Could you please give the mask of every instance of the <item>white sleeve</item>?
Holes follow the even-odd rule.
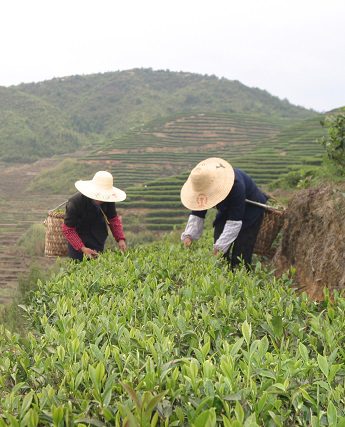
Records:
[[[225,224],[223,231],[220,236],[217,240],[214,245],[214,249],[216,249],[225,253],[227,252],[231,244],[237,237],[239,233],[242,226],[242,221],[236,221],[228,220]]]
[[[201,236],[203,231],[204,225],[204,218],[199,217],[194,215],[189,215],[188,221],[185,230],[181,235],[181,240],[183,240],[188,236],[193,240],[198,240]]]

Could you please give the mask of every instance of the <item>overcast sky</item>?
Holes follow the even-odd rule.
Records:
[[[292,103],[320,111],[325,111],[345,105],[345,0],[123,0],[0,0],[0,85],[6,86],[78,74],[85,74],[145,67],[210,74],[240,81],[249,86],[264,89],[281,98],[286,98]]]

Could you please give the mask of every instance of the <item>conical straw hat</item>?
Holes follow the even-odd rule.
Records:
[[[95,200],[106,202],[118,202],[122,201],[126,199],[126,193],[123,191],[113,186],[113,176],[109,172],[105,171],[98,171],[94,176],[92,180],[85,181],[81,180],[75,182],[75,186],[79,192],[88,197]]]
[[[223,200],[224,200],[229,193],[233,185],[235,177],[233,168],[228,162],[220,158],[208,158],[208,159],[201,161],[191,172],[187,180],[183,186],[180,193],[182,204],[189,209],[197,211],[209,209],[215,206]]]

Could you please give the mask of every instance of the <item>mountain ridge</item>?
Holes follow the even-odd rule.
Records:
[[[145,69],[134,69],[130,70],[92,74],[83,76],[79,75],[52,79],[37,83],[27,83],[0,89],[0,114],[3,118],[0,122],[0,159],[10,161],[31,161],[43,157],[71,152],[92,142],[116,137],[128,131],[131,127],[146,123],[157,117],[162,117],[181,112],[186,113],[198,111],[225,113],[237,112],[290,118],[291,120],[316,116],[316,112],[292,105],[286,100],[281,100],[258,88],[249,88],[238,81],[192,73]],[[25,108],[12,99],[30,99],[32,106]],[[23,122],[21,135],[17,135],[16,122]],[[33,113],[42,108],[44,106],[42,115],[37,118]],[[11,112],[12,120],[6,120]]]

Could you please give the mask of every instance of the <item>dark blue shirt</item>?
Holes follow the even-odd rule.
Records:
[[[263,208],[255,206],[245,202],[245,199],[259,202],[265,204],[268,198],[256,185],[250,176],[241,170],[234,168],[235,176],[234,183],[229,193],[223,201],[216,205],[217,210],[218,210],[214,224],[220,223],[220,222],[224,223],[228,220],[237,221],[242,221],[242,230],[253,225],[263,212]],[[205,218],[207,210],[202,211],[192,211],[192,215]]]

